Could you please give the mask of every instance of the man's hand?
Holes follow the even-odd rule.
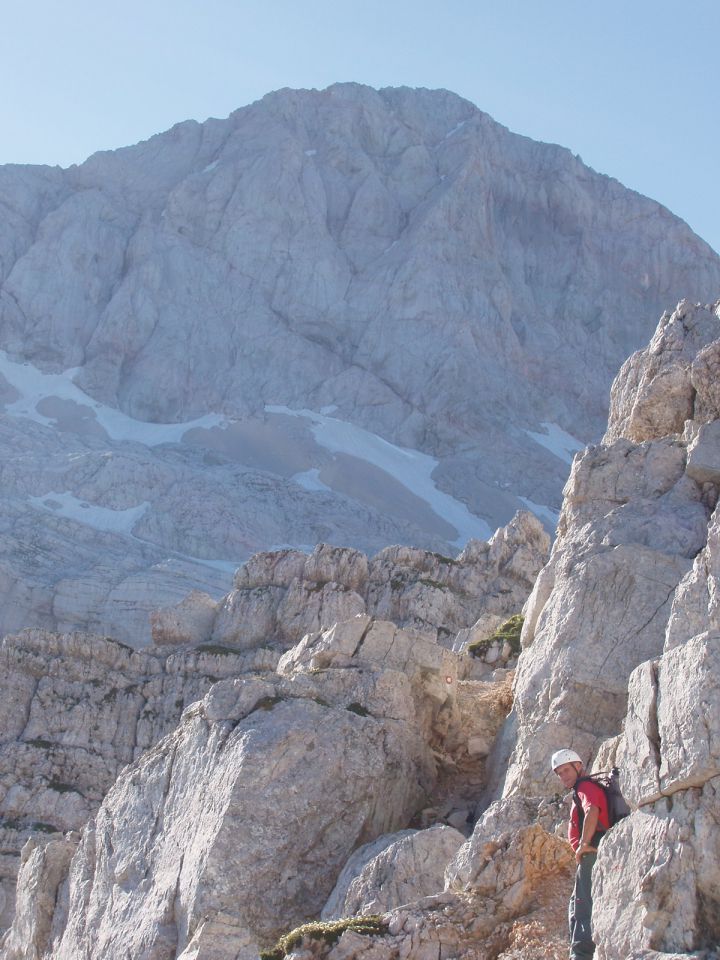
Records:
[[[590,846],[589,844],[581,844],[578,848],[575,854],[575,857],[577,864],[580,864],[582,858],[585,854],[590,853],[597,852],[597,847]]]

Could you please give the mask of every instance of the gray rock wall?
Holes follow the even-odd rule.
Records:
[[[173,608],[158,611],[151,616],[154,640],[164,644],[206,640],[244,650],[274,640],[287,648],[305,635],[362,613],[421,631],[446,646],[460,649],[471,640],[489,636],[496,626],[520,610],[549,552],[550,541],[540,522],[529,512],[521,512],[505,527],[497,531],[488,542],[471,541],[456,559],[410,547],[388,547],[371,559],[356,550],[321,544],[308,556],[296,550],[257,554],[235,573],[233,590],[214,606],[208,596],[189,597]]]
[[[690,381],[693,359],[716,343],[720,334],[719,310],[683,304],[671,315],[664,316],[650,348],[635,355],[624,366],[613,389],[613,402],[606,441],[576,457],[565,491],[565,501],[551,558],[528,600],[522,641],[525,651],[520,660],[515,685],[517,739],[504,786],[505,796],[520,791],[546,795],[554,786],[548,758],[559,745],[571,746],[589,761],[606,738],[618,735],[628,704],[628,680],[636,666],[662,653],[670,617],[683,618],[684,598],[697,578],[692,566],[700,564],[720,486],[689,465],[700,441],[704,447],[703,460],[712,461],[714,446],[713,422],[685,421],[697,397],[702,416],[719,417],[698,378],[699,390]],[[682,380],[683,416],[675,418],[663,387],[669,369],[686,371]]]
[[[221,121],[186,122],[131,148],[100,153],[71,169],[0,167],[0,363],[0,507],[6,522],[0,526],[0,633],[26,627],[111,633],[133,644],[145,642],[149,607],[175,603],[193,587],[218,597],[227,591],[228,571],[258,551],[331,542],[373,553],[395,542],[451,554],[506,522],[528,504],[553,529],[573,449],[600,436],[606,420],[609,385],[621,361],[647,339],[654,316],[680,296],[706,301],[720,290],[720,259],[669,211],[589,169],[567,150],[514,135],[471,104],[445,91],[380,90],[344,83],[321,91],[279,91]],[[161,423],[179,428],[157,438]]]

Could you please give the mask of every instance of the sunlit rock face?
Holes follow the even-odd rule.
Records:
[[[194,587],[218,597],[229,589],[231,570],[257,550],[344,543],[371,554],[394,542],[454,554],[472,537],[484,539],[525,505],[553,529],[572,454],[604,429],[610,380],[625,357],[646,340],[660,311],[681,297],[710,301],[720,287],[720,259],[665,208],[592,171],[567,150],[514,135],[471,104],[446,91],[371,88],[344,83],[321,91],[279,91],[221,121],[187,122],[136,146],[97,155],[73,168],[0,167],[0,499],[0,588],[9,601],[0,630],[27,626],[123,630],[126,641],[146,637],[150,594],[157,605],[175,603]]]
[[[553,785],[548,760],[557,744],[570,744],[584,757],[593,757],[604,739],[618,735],[628,706],[628,682],[635,667],[660,656],[669,638],[678,635],[683,643],[717,625],[708,623],[709,599],[705,558],[720,486],[720,444],[717,437],[720,409],[714,398],[714,380],[705,376],[708,357],[714,356],[720,342],[720,306],[697,307],[685,302],[663,315],[649,346],[631,356],[616,377],[607,433],[603,441],[576,458],[566,486],[563,509],[550,561],[540,574],[528,602],[522,640],[524,648],[515,682],[517,738],[505,783],[506,796],[521,792],[545,793]]]
[[[720,302],[705,308],[683,302],[664,315],[648,347],[632,355],[617,374],[606,439],[576,459],[567,484],[557,541],[528,601],[514,692],[514,717],[505,730],[512,747],[500,809],[529,794],[548,795],[557,789],[549,761],[557,745],[569,745],[600,770],[616,762],[622,771],[622,787],[634,811],[602,842],[593,878],[593,928],[600,958],[655,956],[713,956],[720,936],[718,881],[720,798],[717,787],[720,770],[720,624],[718,599],[720,579],[720,407],[715,374],[720,348]]]

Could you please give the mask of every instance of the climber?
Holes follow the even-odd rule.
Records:
[[[568,830],[568,837],[574,851],[577,865],[574,889],[570,899],[568,915],[570,938],[570,960],[583,960],[593,957],[595,946],[592,939],[591,923],[592,903],[591,876],[597,855],[598,845],[609,826],[607,799],[604,790],[586,776],[582,759],[574,750],[562,749],[554,753],[551,760],[552,769],[560,779],[564,788],[573,790],[573,801]]]

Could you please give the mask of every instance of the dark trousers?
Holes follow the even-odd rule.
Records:
[[[595,946],[592,940],[591,927],[592,904],[591,877],[593,867],[597,858],[597,853],[588,853],[583,856],[577,868],[574,889],[570,900],[568,916],[571,948],[570,953],[571,960],[588,960],[594,956]]]

